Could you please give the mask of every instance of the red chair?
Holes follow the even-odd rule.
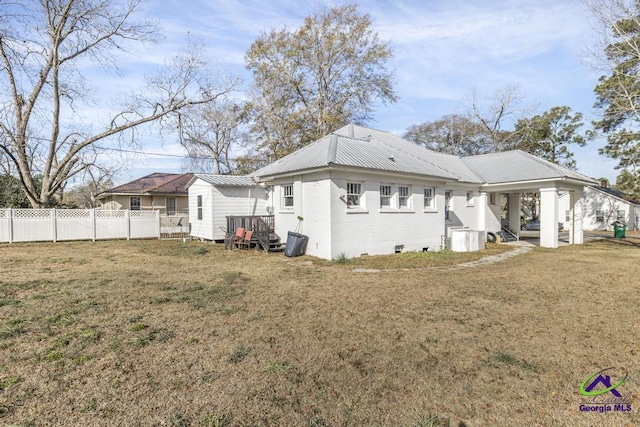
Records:
[[[253,235],[253,231],[249,230],[248,232],[247,230],[243,238],[236,241],[236,246],[239,248],[244,248],[249,249],[251,245],[252,235]]]

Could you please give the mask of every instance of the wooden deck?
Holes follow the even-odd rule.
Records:
[[[227,224],[225,242],[225,248],[230,250],[236,247],[234,242],[237,228],[242,228],[247,231],[253,231],[250,247],[260,248],[269,252],[275,252],[284,250],[280,237],[274,232],[275,220],[273,215],[263,215],[261,216],[226,216]]]

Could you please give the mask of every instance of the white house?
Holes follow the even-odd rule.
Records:
[[[595,231],[612,230],[614,221],[618,221],[626,224],[629,230],[636,230],[640,225],[640,205],[636,204],[625,199],[624,193],[609,187],[604,182],[597,186],[589,186],[585,187],[582,201],[583,221],[583,230]],[[569,204],[569,196],[564,194],[560,196],[559,211],[559,220],[568,223],[570,219]]]
[[[349,257],[391,253],[399,251],[439,250],[453,230],[464,228],[484,233],[500,230],[502,211],[500,201],[504,194],[508,196],[509,228],[515,231],[520,229],[520,198],[522,193],[539,192],[541,196],[541,247],[558,247],[559,193],[568,193],[570,243],[583,242],[581,202],[583,187],[595,183],[592,179],[521,151],[513,151],[462,158],[432,151],[388,133],[353,125],[347,126],[251,174],[255,181],[267,185],[269,193],[269,205],[275,216],[275,231],[283,237],[296,228],[309,237],[307,254],[329,259],[342,255]],[[195,212],[194,206],[190,206],[190,212]]]
[[[264,187],[257,184],[252,178],[244,176],[230,176],[207,174],[195,174],[191,180],[186,184],[189,196],[189,221],[191,228],[191,236],[208,240],[221,240],[225,239],[226,217],[233,215],[268,215],[268,194]]]

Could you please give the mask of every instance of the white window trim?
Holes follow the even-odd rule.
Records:
[[[436,188],[434,187],[424,187],[423,190],[423,212],[429,213],[433,213],[437,212],[436,197]],[[427,189],[431,190],[431,197],[430,195],[431,202],[428,206],[425,202],[426,195],[425,197],[425,190],[428,190]]]
[[[344,201],[346,205],[346,212],[350,214],[368,213],[365,203],[365,187],[364,182],[360,181],[347,181],[345,189],[347,192],[345,195]],[[360,193],[358,194],[359,198],[359,204],[352,206],[348,205],[349,195],[348,190],[350,184],[360,184]]]
[[[295,205],[295,189],[293,183],[288,183],[280,186],[280,209],[282,213],[292,213],[294,209]],[[286,206],[285,201],[287,199],[291,199],[292,206]],[[291,194],[286,196],[286,190],[287,186],[291,188]]]
[[[396,212],[395,206],[394,193],[394,189],[392,184],[380,183],[380,190],[379,195],[380,199],[379,208],[380,212]],[[389,187],[389,196],[383,196],[382,194],[382,187]],[[387,206],[383,206],[382,203],[383,197],[388,197],[389,204]]]
[[[404,212],[409,213],[414,212],[413,203],[413,194],[411,185],[407,184],[397,184],[397,204],[399,212]],[[407,201],[407,206],[400,206],[400,187],[404,187],[407,188],[407,194],[405,197]]]
[[[203,220],[204,216],[203,215],[203,196],[201,195],[197,195],[196,202],[196,208],[197,215],[196,220]]]
[[[471,207],[475,206],[475,195],[473,191],[467,191],[466,194],[466,207]],[[471,195],[471,198],[468,196]]]

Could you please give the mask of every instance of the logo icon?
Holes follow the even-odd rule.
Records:
[[[602,375],[602,373],[613,368],[605,368],[587,378],[580,386],[580,394],[587,396],[599,396],[611,392],[616,398],[622,398],[622,395],[615,389],[621,385],[628,379],[628,373],[616,383],[612,385],[610,375]],[[596,388],[600,384],[605,388]]]
[[[623,394],[618,390],[629,378],[628,372],[624,373],[616,382],[612,382],[612,377],[607,371],[612,371],[620,374],[620,371],[610,367],[601,370],[590,376],[581,383],[579,393],[587,398],[579,406],[580,412],[597,412],[601,413],[614,412],[628,412],[632,411],[632,393],[629,391]]]

